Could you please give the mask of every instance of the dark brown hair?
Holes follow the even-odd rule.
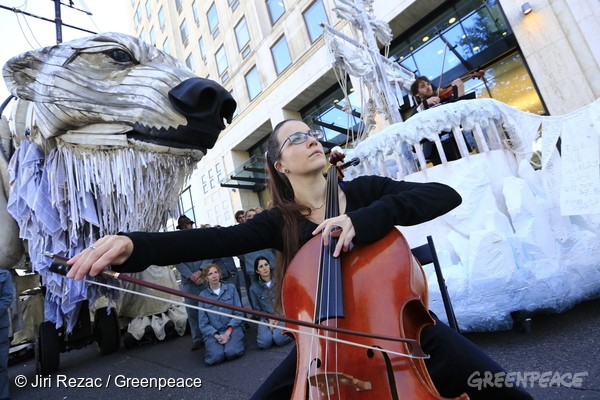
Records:
[[[425,76],[420,76],[415,79],[415,80],[411,85],[411,92],[413,96],[417,96],[418,92],[419,84],[420,82],[424,82],[429,83],[432,87],[433,88],[433,85],[429,79]]]
[[[269,261],[266,257],[262,256],[257,256],[254,262],[254,270],[255,276],[258,281],[261,281],[262,279],[259,273],[258,272],[258,265],[261,260],[263,260],[267,262],[271,268]]]
[[[274,275],[277,285],[275,306],[274,304],[275,313],[281,311],[282,286],[285,273],[293,257],[301,247],[300,231],[299,226],[304,221],[306,214],[311,212],[310,208],[300,204],[296,203],[293,189],[287,177],[276,169],[274,164],[279,160],[280,156],[279,151],[281,147],[281,143],[278,139],[278,133],[282,126],[291,121],[300,121],[296,119],[286,119],[276,125],[267,142],[267,148],[266,167],[268,178],[268,188],[271,194],[273,207],[277,207],[281,212],[283,220],[283,248],[281,253],[277,252],[277,260]]]

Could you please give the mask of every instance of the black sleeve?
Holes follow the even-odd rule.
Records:
[[[392,179],[375,176],[363,176],[347,183],[347,209],[346,213],[352,221],[356,234],[355,239],[356,243],[370,243],[383,237],[396,225],[408,226],[422,223],[433,219],[446,213],[461,204],[462,200],[459,194],[451,187],[440,183],[418,183],[403,181],[396,181]]]
[[[267,248],[282,249],[282,220],[280,212],[276,209],[271,209],[256,215],[253,219],[238,225],[227,227],[194,229],[169,232],[151,233],[143,232],[119,233],[130,238],[134,244],[133,253],[124,264],[111,267],[118,272],[138,272],[144,270],[150,265],[157,265],[161,266],[208,259],[233,256]]]

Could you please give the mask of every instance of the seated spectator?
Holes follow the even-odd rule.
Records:
[[[272,314],[274,302],[276,294],[276,287],[268,260],[264,257],[257,257],[254,264],[256,280],[250,287],[250,296],[254,305],[256,310],[266,312]],[[280,346],[291,342],[293,338],[283,333],[281,328],[285,323],[272,319],[261,318],[260,321],[269,323],[269,326],[263,325],[258,325],[257,342],[259,348],[267,349],[275,345]]]
[[[245,212],[245,220],[248,220],[254,218],[254,217],[257,213],[255,209],[251,208]]]
[[[208,264],[213,263],[218,265],[221,271],[221,280],[224,282],[233,284],[236,288],[241,300],[241,295],[239,279],[237,268],[233,257],[220,257],[222,258],[208,259],[202,261],[202,269]],[[209,224],[203,224],[201,228],[209,228],[212,226]],[[217,225],[218,226],[214,226],[218,228],[221,226]]]
[[[215,365],[227,360],[231,360],[242,356],[245,350],[245,336],[243,327],[240,319],[199,310],[200,329],[204,338],[205,352],[205,362],[209,365]],[[203,276],[207,286],[198,295],[209,299],[240,306],[241,302],[234,285],[222,282],[220,267],[215,264],[209,264],[204,267]],[[209,310],[217,310],[226,314],[244,316],[239,312],[230,310],[200,302],[200,306]]]
[[[234,215],[234,217],[236,221],[236,223],[241,223],[245,221],[245,211],[243,210],[238,210]]]
[[[263,249],[238,256],[241,265],[244,278],[246,291],[251,308],[255,308],[255,304],[252,304],[252,299],[249,294],[251,284],[256,281],[256,277],[254,268],[255,260],[259,257],[265,257],[269,262],[272,268],[275,268],[276,257],[272,249]],[[246,210],[245,221],[253,219],[256,214],[255,209]]]

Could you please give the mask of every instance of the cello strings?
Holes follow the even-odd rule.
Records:
[[[331,300],[330,302],[331,296],[335,296],[335,292],[332,292],[331,283],[332,273],[331,246],[332,248],[331,234],[328,234],[329,238],[328,245],[324,250],[325,262],[327,266],[325,273],[327,274],[326,278],[327,286],[328,287],[321,291],[327,293],[328,298],[325,312],[326,320],[328,324],[331,313]],[[327,196],[329,208],[326,210],[325,219],[336,216],[337,215],[335,202],[334,189],[335,179],[337,176],[337,171],[335,170],[335,166],[331,166],[327,176]],[[327,398],[331,397],[330,387],[328,377],[330,359],[327,355],[325,358],[324,379],[324,383],[327,390]],[[329,354],[330,344],[328,340],[325,344],[325,355]],[[337,359],[337,345],[335,349],[335,355]],[[339,387],[336,386],[337,391],[339,394]],[[326,335],[331,335],[328,331]]]
[[[334,259],[332,255],[337,241],[333,237],[330,230],[328,244],[324,255],[326,259],[327,267],[327,294],[331,300],[332,295],[336,303],[339,297],[338,276],[334,276],[334,270],[339,262],[339,260]],[[328,191],[327,192],[329,209],[326,210],[325,218],[331,218],[339,215],[338,180],[337,169],[334,164],[330,169],[327,177],[328,183]],[[332,362],[329,357],[326,357],[326,363],[324,371],[325,384],[327,388],[327,398],[331,397],[329,381],[328,375],[330,370],[329,363],[333,362],[335,366],[334,371],[339,371],[339,359],[338,355],[339,347],[337,342],[330,344],[328,340],[326,343],[326,354],[329,354],[329,349],[330,345],[334,345],[333,353],[335,358]],[[326,317],[329,325],[330,317],[334,311],[332,324],[337,328],[338,326],[338,304],[331,301],[327,301]],[[336,390],[339,396],[341,388],[339,380],[336,373],[334,375]],[[334,338],[339,338],[336,332]],[[326,335],[332,335],[328,331]],[[332,278],[336,281],[332,283]]]
[[[317,338],[318,332],[316,328],[313,328],[311,334],[311,342],[309,356],[308,360],[309,364],[307,367],[307,373],[310,374],[311,365],[313,365],[315,358],[316,348],[315,341],[318,344]],[[314,298],[317,299],[315,306],[313,315],[317,316],[320,308],[322,305],[322,290],[320,293],[318,289],[321,285],[322,281],[322,270],[319,270],[317,274],[317,284],[315,288],[316,294],[315,292]],[[311,389],[311,384],[307,385],[309,398],[311,400],[313,399],[313,392]],[[323,245],[321,240],[321,250],[319,254],[319,258],[318,265],[322,265],[322,257],[323,253],[322,251]],[[316,374],[315,382],[318,387],[318,374]],[[316,322],[316,318],[315,320],[312,322]]]

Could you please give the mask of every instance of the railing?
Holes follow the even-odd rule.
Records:
[[[538,128],[541,123],[541,116],[522,112],[493,99],[480,99],[461,101],[429,109],[416,115],[404,122],[395,124],[375,134],[356,146],[352,154],[359,157],[363,162],[354,170],[354,176],[366,174],[374,174],[402,179],[411,168],[408,164],[416,162],[420,171],[431,167],[424,157],[421,142],[424,138],[434,143],[443,164],[448,160],[440,139],[440,131],[453,132],[451,140],[455,141],[461,157],[465,158],[471,155],[463,136],[462,132],[465,131],[472,135],[477,153],[485,153],[490,151],[503,149],[512,151],[518,159],[529,158],[533,154],[532,145],[538,134]],[[406,160],[401,157],[402,142],[414,147],[415,155],[414,160]]]

